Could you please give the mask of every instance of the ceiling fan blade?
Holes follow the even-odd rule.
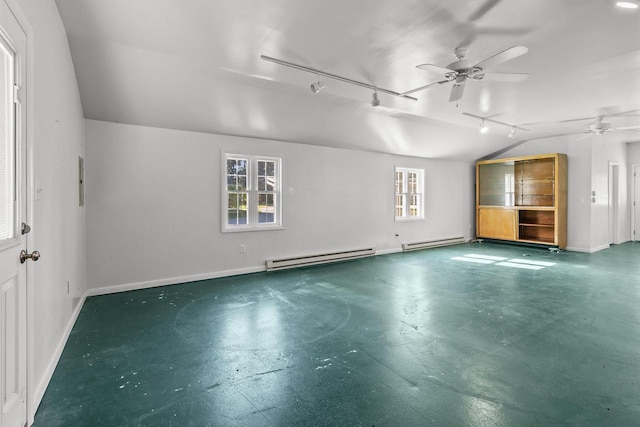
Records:
[[[476,64],[476,66],[485,70],[492,67],[520,56],[528,52],[528,48],[521,46],[514,46],[488,58]]]
[[[475,21],[481,18],[500,2],[502,0],[488,0],[477,10],[469,17],[469,21]]]
[[[553,123],[567,123],[581,121],[589,120],[593,120],[595,118],[592,116],[590,117],[584,117],[580,118],[563,120],[554,122],[550,122]]]
[[[420,64],[422,65],[417,65],[416,68],[417,68],[430,71],[443,75],[450,73],[455,73],[457,76],[457,71],[435,65],[431,64]]]
[[[452,102],[457,101],[461,99],[463,95],[465,85],[463,84],[454,84],[452,87],[450,95],[449,102]]]
[[[435,82],[416,88],[399,94],[401,96],[405,96],[428,88],[431,86],[438,84],[442,84],[450,82],[450,80],[445,80],[441,81]]]
[[[491,81],[512,82],[519,82],[524,81],[528,79],[529,75],[528,73],[485,73],[483,80]]]
[[[632,110],[630,110],[622,112],[613,112],[605,115],[608,115],[606,116],[617,117],[622,116],[635,117],[640,115],[640,114],[637,114],[640,110],[636,109]]]

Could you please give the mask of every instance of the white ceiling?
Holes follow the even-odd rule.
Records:
[[[554,123],[566,120],[640,109],[640,9],[630,11],[616,8],[613,0],[447,0],[334,0],[312,1],[290,0],[82,0],[56,0],[67,32],[86,118],[140,125],[254,137],[433,158],[475,160],[525,139],[584,131],[594,120]],[[468,56],[481,60],[517,44],[529,47],[529,53],[497,66],[491,71],[531,73],[528,81],[517,83],[469,81],[458,107],[448,102],[450,83],[415,93],[418,102],[379,93],[381,107],[370,106],[372,90],[325,78],[328,87],[315,96],[308,87],[317,76],[259,59],[263,54],[401,93],[443,78],[432,72],[414,68],[424,62],[444,66],[454,61],[453,49],[464,40],[472,39]],[[515,140],[507,138],[509,127],[494,126],[487,135],[478,134],[479,121],[461,113],[466,112],[512,124],[543,123],[525,126],[530,132],[519,132]],[[640,110],[631,115],[604,118],[615,127],[640,124]],[[640,133],[612,132],[615,140],[640,140]]]

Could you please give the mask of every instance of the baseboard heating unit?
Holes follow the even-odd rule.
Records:
[[[403,243],[402,248],[403,252],[422,249],[452,245],[462,243],[464,243],[464,237],[456,237],[450,238],[437,240],[433,240],[420,242],[408,243]]]
[[[266,267],[267,271],[272,271],[298,267],[342,261],[375,255],[375,248],[367,248],[361,249],[335,252],[313,255],[285,258],[266,261]]]

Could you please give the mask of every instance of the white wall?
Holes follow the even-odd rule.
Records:
[[[108,291],[119,285],[138,287],[262,270],[266,259],[372,246],[383,252],[398,250],[403,242],[460,236],[471,238],[473,199],[473,166],[468,163],[430,160],[299,144],[126,125],[86,120],[87,153],[87,184],[88,274],[90,287]],[[234,233],[221,233],[221,154],[225,152],[279,156],[283,157],[283,214],[284,230]],[[393,215],[394,165],[425,168],[426,221],[395,223]],[[246,254],[239,253],[239,244],[246,244]]]
[[[628,164],[628,165],[639,164],[640,164],[640,141],[638,142],[632,142],[627,144]]]
[[[31,170],[29,199],[32,234],[29,241],[30,250],[38,250],[43,257],[28,267],[28,354],[28,417],[31,422],[57,361],[86,289],[85,228],[84,208],[78,208],[78,156],[84,155],[84,122],[78,90],[65,31],[53,0],[8,0],[8,4],[27,33],[28,42],[27,87],[27,135],[30,152],[29,166]],[[35,200],[35,182],[39,183],[42,190],[40,200]]]
[[[593,252],[609,247],[609,163],[615,161],[619,166],[620,176],[618,197],[620,205],[618,215],[620,243],[628,240],[630,223],[628,195],[627,149],[625,143],[619,142],[607,135],[600,136],[569,136],[530,141],[502,154],[500,157],[509,157],[558,152],[568,154],[568,202],[567,249],[576,251]],[[592,191],[596,191],[595,202],[592,201]]]

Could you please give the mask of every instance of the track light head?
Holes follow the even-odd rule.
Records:
[[[516,130],[515,126],[514,128],[513,126],[509,134],[508,135],[509,138],[515,138]]]
[[[318,94],[324,87],[325,89],[325,84],[319,81],[316,83],[314,83],[309,86],[314,94]]]
[[[480,126],[480,132],[484,134],[486,134],[489,130],[489,126],[485,124],[484,120],[482,120]]]
[[[374,107],[376,107],[380,105],[380,102],[377,95],[377,91],[376,93],[374,90],[372,99],[371,104]]]

